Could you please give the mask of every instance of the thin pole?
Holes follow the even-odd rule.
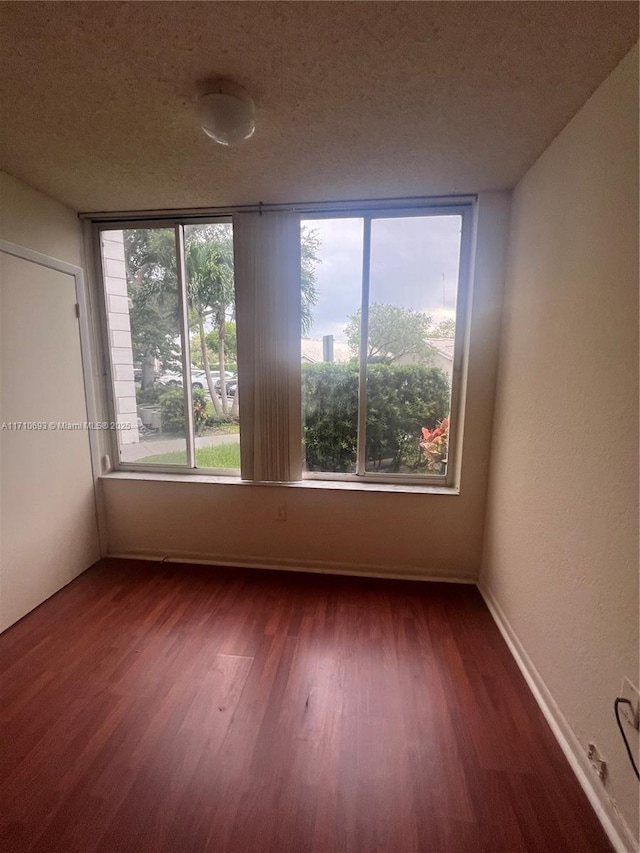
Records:
[[[175,235],[178,283],[179,291],[179,311],[180,329],[182,344],[181,348],[182,358],[183,383],[186,438],[187,464],[191,468],[195,468],[195,448],[191,370],[188,308],[186,285],[186,272],[184,234],[184,225],[176,224],[175,229]]]
[[[359,358],[358,420],[356,474],[362,477],[365,473],[366,463],[367,373],[368,331],[369,307],[370,269],[371,239],[371,217],[363,217],[363,252],[362,275],[361,320]]]

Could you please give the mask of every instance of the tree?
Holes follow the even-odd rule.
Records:
[[[196,327],[199,339],[202,362],[210,395],[217,415],[226,415],[228,411],[225,374],[225,336],[226,322],[233,315],[235,303],[233,268],[233,250],[231,229],[226,223],[191,227],[185,244],[186,280],[187,296],[190,312],[190,319]],[[210,320],[218,333],[218,360],[222,395],[218,398],[210,368],[206,338],[205,323]]]
[[[316,284],[316,268],[320,260],[318,256],[320,245],[320,239],[316,230],[309,230],[306,225],[301,227],[301,317],[302,335],[306,336],[310,332],[313,322],[313,316],[312,311],[318,299]]]
[[[431,331],[429,337],[434,338],[451,339],[455,337],[455,320],[452,318],[447,318],[440,321]]]
[[[226,363],[236,365],[237,363],[237,340],[236,325],[235,321],[226,321],[224,338],[225,342]],[[212,353],[217,357],[219,342],[219,333],[218,329],[212,329],[205,334],[206,344],[211,357]],[[192,363],[196,366],[202,368],[202,361],[197,334],[192,334],[191,339]]]
[[[228,353],[227,333],[235,319],[235,302],[232,227],[227,223],[204,224],[185,228],[185,249],[186,285],[190,327],[195,331],[202,365],[215,411],[218,416],[229,414],[226,390],[225,367]],[[179,302],[174,230],[163,229],[137,229],[124,232],[131,314],[132,335],[135,358],[143,362],[143,388],[149,387],[154,381],[154,358],[160,358],[165,368],[178,364],[177,346],[179,323]],[[320,243],[317,232],[303,227],[301,231],[301,299],[303,332],[307,332],[312,325],[312,310],[318,299],[315,274]],[[210,335],[215,335],[221,387],[220,398],[216,393],[210,367],[208,341],[213,342]],[[239,397],[236,391],[230,415],[237,415]]]
[[[155,380],[155,359],[160,360],[165,370],[176,368],[179,364],[179,355],[176,351],[175,341],[178,327],[178,296],[176,284],[175,259],[167,255],[165,232],[137,229],[124,231],[124,245],[126,257],[127,285],[130,304],[129,312],[134,360],[141,362],[141,386],[143,390],[151,387]]]
[[[372,303],[369,307],[368,328],[367,362],[391,364],[402,359],[425,365],[432,363],[435,352],[426,340],[433,330],[433,319],[427,314],[391,304]],[[345,330],[349,346],[354,355],[358,354],[360,346],[361,322],[361,309],[351,316]]]
[[[167,352],[173,353],[173,362],[178,362],[175,352],[179,326],[179,302],[174,233],[172,229],[138,229],[124,232],[131,308],[132,337],[135,355],[143,361],[143,389],[153,382],[152,365],[153,357],[161,357],[166,368]],[[230,227],[224,223],[189,227],[185,241],[186,289],[190,324],[196,328],[209,392],[217,415],[226,414],[228,408],[224,378],[225,344],[224,331],[226,319],[232,315],[234,302],[232,237]],[[205,339],[205,324],[212,322],[219,333],[218,355],[223,386],[221,398],[216,394]]]

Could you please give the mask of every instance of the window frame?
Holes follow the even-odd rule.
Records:
[[[109,446],[112,470],[134,473],[149,473],[180,474],[234,477],[240,477],[240,469],[230,469],[195,467],[195,434],[193,426],[190,337],[189,332],[184,257],[184,227],[190,225],[219,224],[232,223],[232,215],[219,213],[215,216],[205,216],[187,220],[177,216],[127,220],[107,220],[93,223],[93,248],[99,276],[100,302],[99,320],[102,336],[102,347],[106,378],[106,395],[110,423],[118,423],[114,386],[114,376],[109,343],[108,310],[104,263],[101,242],[102,232],[144,229],[173,230],[176,250],[176,270],[179,293],[179,330],[182,342],[181,348],[183,381],[183,395],[185,422],[185,451],[188,463],[166,465],[125,462],[120,459],[120,450],[117,430],[109,430]]]
[[[457,205],[441,204],[384,207],[382,202],[378,208],[342,212],[338,215],[328,215],[325,211],[304,217],[305,222],[324,219],[359,218],[363,219],[363,257],[360,307],[363,319],[358,357],[359,383],[357,437],[357,465],[360,470],[356,473],[303,472],[302,479],[373,483],[380,483],[452,487],[458,482],[458,450],[462,437],[460,419],[463,375],[468,345],[467,323],[470,307],[470,260],[475,206],[471,201]],[[368,326],[371,244],[371,223],[376,219],[441,217],[447,215],[461,217],[460,251],[456,303],[454,351],[450,399],[450,423],[453,427],[449,437],[447,471],[442,475],[419,475],[367,472],[365,464],[365,441],[360,437],[366,433],[366,350]]]
[[[192,421],[191,362],[183,260],[184,259],[184,226],[233,222],[235,212],[267,213],[271,211],[287,211],[299,214],[299,220],[361,218],[368,224],[369,240],[363,238],[363,280],[369,272],[365,254],[370,258],[370,223],[376,219],[456,215],[461,217],[461,230],[450,410],[450,427],[447,470],[443,475],[418,475],[369,472],[358,473],[302,472],[301,480],[288,481],[279,485],[295,485],[306,481],[341,482],[375,488],[379,485],[417,487],[459,491],[468,364],[472,291],[472,259],[477,203],[476,195],[460,196],[331,202],[278,205],[250,205],[202,210],[184,210],[90,214],[83,216],[91,222],[91,249],[98,277],[99,307],[97,314],[106,382],[105,395],[110,421],[117,421],[114,388],[114,378],[110,353],[105,273],[101,247],[102,231],[172,228],[175,232],[177,273],[180,292],[180,332],[183,339],[182,353],[187,459],[194,464],[148,465],[121,461],[117,431],[110,431],[111,470],[144,476],[150,474],[224,478],[224,482],[265,484],[258,480],[241,480],[241,470],[195,467],[195,438]],[[366,415],[366,402],[361,408],[359,399],[358,434]],[[359,355],[360,377],[365,372]]]

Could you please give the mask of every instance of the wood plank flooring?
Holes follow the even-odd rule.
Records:
[[[0,849],[9,853],[369,853],[587,853],[611,850],[599,825],[474,586],[385,581],[110,560],[98,564],[0,637]]]

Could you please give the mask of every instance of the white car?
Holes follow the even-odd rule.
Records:
[[[191,370],[192,387],[194,390],[207,389],[207,383],[206,374],[204,370],[196,369]],[[216,372],[216,376],[218,375]],[[213,379],[213,373],[212,376]]]
[[[192,369],[192,388],[197,389],[207,389],[207,382],[205,370],[196,369]],[[220,380],[220,371],[211,371],[210,374],[214,387],[217,391]],[[235,375],[229,371],[225,371],[225,375],[227,382],[234,379]]]
[[[157,378],[157,382],[168,387],[183,387],[182,373],[173,372],[169,371]],[[207,380],[205,371],[198,368],[192,367],[191,374],[192,388],[195,390],[208,389]],[[211,371],[211,378],[214,385],[220,380],[220,371]],[[225,375],[228,381],[234,379],[234,374],[225,370]]]

